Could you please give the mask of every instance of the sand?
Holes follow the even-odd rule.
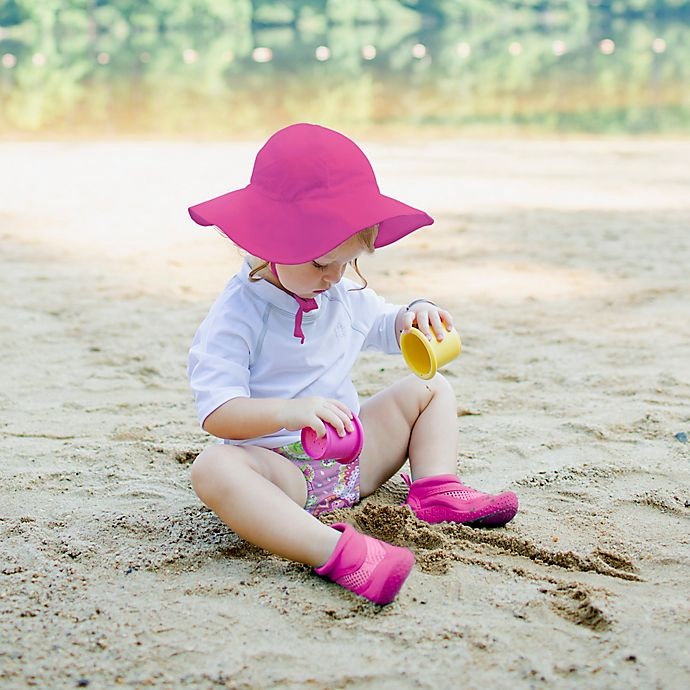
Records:
[[[316,577],[307,567],[283,561],[243,542],[198,502],[189,484],[190,464],[209,439],[197,426],[185,373],[187,347],[198,324],[241,258],[214,232],[197,229],[185,215],[186,205],[246,182],[256,142],[219,144],[124,142],[0,144],[0,250],[2,257],[0,431],[0,688],[186,688],[687,688],[690,684],[689,536],[690,412],[690,141],[612,140],[439,141],[417,145],[367,142],[384,191],[426,208],[438,219],[435,225],[363,261],[371,285],[395,302],[426,295],[454,312],[465,352],[444,371],[457,392],[461,478],[484,490],[513,489],[522,505],[515,522],[494,531],[418,523],[402,506],[403,482],[395,477],[372,498],[339,515],[367,532],[414,549],[418,564],[395,603],[382,609]],[[407,373],[401,358],[367,353],[354,373],[363,398]]]

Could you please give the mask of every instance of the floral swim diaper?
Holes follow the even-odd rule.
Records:
[[[273,449],[273,450],[294,463],[303,474],[307,483],[307,497],[305,509],[316,517],[340,508],[350,507],[360,501],[360,470],[358,458],[349,464],[342,464],[334,460],[316,460],[307,455],[300,441]]]

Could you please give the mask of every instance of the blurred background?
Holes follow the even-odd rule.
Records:
[[[690,131],[690,0],[305,0],[0,0],[0,139],[7,141],[90,138],[233,139],[262,136],[292,121],[317,121],[355,135],[404,137],[408,133],[416,137],[593,134],[687,135]]]

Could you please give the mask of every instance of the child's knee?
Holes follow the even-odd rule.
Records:
[[[438,373],[429,381],[433,384],[434,395],[439,394],[455,398],[455,393],[450,382],[442,374]]]
[[[432,379],[425,380],[413,375],[408,378],[409,384],[414,390],[420,401],[421,407],[424,408],[436,397],[443,397],[455,400],[455,394],[450,383],[443,375],[437,373]]]
[[[193,488],[199,497],[203,500],[210,495],[218,484],[219,476],[222,470],[222,465],[228,462],[227,454],[228,448],[220,445],[215,445],[207,448],[202,451],[193,462],[191,470],[191,480]]]

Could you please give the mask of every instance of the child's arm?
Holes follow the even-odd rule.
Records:
[[[442,340],[446,331],[453,330],[453,320],[450,313],[425,300],[415,300],[406,307],[401,308],[396,317],[395,328],[398,339],[403,332],[409,332],[414,324],[425,335],[430,339],[433,333],[437,340]]]
[[[307,427],[314,429],[321,438],[326,432],[324,421],[334,426],[340,436],[353,429],[352,412],[343,404],[336,400],[315,396],[288,400],[277,398],[254,399],[243,397],[233,398],[219,407],[206,417],[203,424],[204,430],[220,438],[235,440],[246,440],[271,434],[283,429],[295,431]]]

